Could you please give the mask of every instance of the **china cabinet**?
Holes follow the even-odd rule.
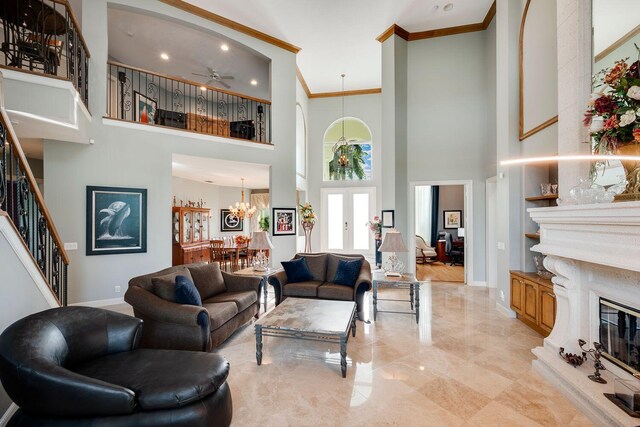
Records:
[[[205,261],[209,263],[210,259],[209,241],[210,239],[210,209],[187,207],[172,207],[172,262],[173,266]]]

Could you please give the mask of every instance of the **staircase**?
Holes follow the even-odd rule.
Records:
[[[2,77],[0,72],[0,217],[9,221],[30,255],[32,263],[36,266],[44,281],[60,306],[67,305],[67,272],[69,259],[34,177],[4,107],[4,97]]]

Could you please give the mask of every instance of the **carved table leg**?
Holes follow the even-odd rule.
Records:
[[[416,323],[419,323],[419,313],[420,301],[419,303],[420,286],[419,282],[418,282],[415,287],[415,305],[416,319]]]
[[[268,290],[268,278],[266,275],[263,279],[263,290],[264,308],[264,312],[268,311],[267,310]]]
[[[409,290],[410,296],[411,310],[415,309],[414,308],[414,284],[410,284]]]
[[[356,335],[356,316],[355,313],[352,317],[351,327],[352,335],[354,338]]]
[[[257,364],[260,366],[262,362],[262,346],[263,348],[262,339],[262,326],[260,325],[255,325],[256,343],[256,356]]]
[[[376,321],[377,313],[377,291],[378,289],[377,284],[378,283],[374,282],[373,287],[373,313],[374,321]]]
[[[341,365],[341,369],[342,377],[346,379],[347,363],[346,359],[347,355],[346,346],[347,339],[347,335],[340,337],[340,345]]]

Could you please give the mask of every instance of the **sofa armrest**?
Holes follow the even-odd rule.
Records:
[[[130,286],[125,294],[124,300],[131,305],[136,311],[144,314],[145,318],[154,320],[159,322],[172,323],[189,326],[200,327],[204,326],[199,319],[208,318],[208,313],[206,309],[200,306],[190,305],[183,305],[167,301],[140,287],[136,286]],[[204,312],[204,315],[199,314]]]
[[[120,313],[106,311],[105,315],[107,324],[108,344],[109,348],[108,350],[109,354],[135,350],[139,347],[141,337],[143,328],[143,320]]]
[[[227,291],[233,292],[250,291],[260,292],[260,285],[262,281],[261,277],[251,276],[245,276],[230,274],[232,273],[222,272],[222,274]]]
[[[370,264],[367,260],[363,260],[360,272],[355,284],[354,289],[354,301],[356,295],[360,292],[364,292],[368,291],[372,289],[372,277]]]
[[[276,305],[280,304],[282,298],[282,294],[283,288],[288,282],[287,276],[285,271],[281,271],[269,276],[268,281],[273,287],[274,289],[276,301]]]

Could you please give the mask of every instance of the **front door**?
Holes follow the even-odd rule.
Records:
[[[366,188],[326,188],[321,190],[322,198],[322,209],[320,221],[322,226],[322,250],[327,252],[348,253],[356,253],[369,256],[373,255],[374,249],[373,237],[366,223],[375,216],[375,188]]]

